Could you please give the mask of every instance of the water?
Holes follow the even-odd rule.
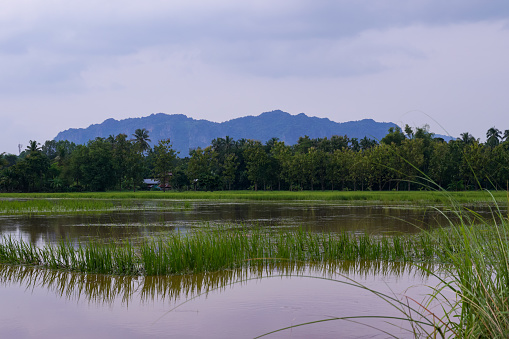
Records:
[[[409,266],[381,264],[359,266],[352,263],[343,263],[338,266],[320,267],[294,266],[228,271],[196,275],[173,277],[116,277],[90,274],[86,275],[22,267],[0,266],[0,338],[163,338],[251,338],[289,326],[336,317],[355,316],[389,316],[400,317],[404,315],[368,290],[344,284],[348,281],[341,273],[369,287],[377,289],[406,302],[406,295],[421,301],[430,290],[422,284],[438,284],[436,280]],[[399,338],[413,338],[408,322],[397,320],[375,319],[358,319],[371,327],[344,320],[337,320],[302,326],[271,334],[266,338],[388,338],[384,331],[389,331]]]
[[[356,263],[340,262],[322,266],[312,266],[308,263],[297,266],[278,266],[171,277],[123,277],[70,273],[25,267],[0,265],[0,338],[251,338],[285,327],[334,317],[367,316],[403,316],[399,311],[368,290],[346,284],[351,279],[377,291],[384,292],[406,302],[406,295],[421,302],[430,291],[427,286],[435,286],[440,282],[409,265],[367,262]],[[448,225],[447,217],[433,209],[392,204],[366,205],[325,204],[314,202],[276,203],[235,203],[211,202],[137,201],[132,210],[120,210],[89,214],[13,215],[0,215],[0,235],[8,235],[41,245],[62,239],[83,240],[94,238],[106,241],[147,237],[177,230],[182,232],[206,225],[240,225],[287,228],[303,227],[315,231],[342,231],[373,234],[414,233],[423,228]],[[272,334],[266,338],[387,338],[386,330],[399,338],[413,338],[408,322],[400,320],[387,321],[379,319],[365,319],[369,327],[345,320],[335,320],[297,327]],[[480,214],[490,213],[488,207],[478,207]],[[432,309],[440,314],[440,306]]]
[[[301,227],[316,231],[342,231],[375,234],[390,234],[395,232],[410,233],[418,232],[423,228],[436,227],[448,224],[447,216],[434,209],[422,207],[389,204],[369,205],[322,204],[315,202],[302,202],[282,203],[266,202],[258,203],[192,202],[183,207],[185,203],[170,201],[164,202],[145,201],[137,202],[136,209],[111,211],[102,213],[35,215],[29,217],[21,215],[0,215],[0,235],[9,235],[39,244],[57,241],[63,238],[82,240],[92,237],[106,240],[111,239],[123,239],[144,237],[176,230],[183,232],[192,228],[207,225],[257,225],[268,227],[296,228]],[[482,213],[489,213],[489,208],[477,208]]]

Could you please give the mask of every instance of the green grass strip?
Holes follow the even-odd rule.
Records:
[[[439,191],[301,191],[297,192],[287,191],[230,191],[200,192],[188,191],[184,192],[170,191],[166,192],[140,191],[138,192],[107,192],[73,193],[1,193],[0,198],[23,198],[30,199],[53,198],[78,199],[161,199],[188,200],[225,200],[240,201],[244,200],[253,201],[307,201],[311,200],[337,202],[345,201],[410,202],[449,203],[451,199],[461,203],[467,203],[484,202],[493,198],[497,201],[506,201],[506,192],[493,192],[491,196],[484,191],[465,191],[444,193]]]

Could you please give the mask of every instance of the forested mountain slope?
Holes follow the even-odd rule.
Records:
[[[170,138],[174,148],[180,152],[180,156],[187,156],[190,149],[209,146],[214,138],[229,136],[236,140],[244,138],[258,140],[265,142],[274,136],[289,145],[295,144],[299,137],[308,136],[312,138],[330,137],[334,135],[346,135],[351,138],[361,138],[366,137],[379,140],[385,136],[390,127],[397,126],[393,123],[379,122],[369,119],[340,123],[334,122],[326,118],[309,117],[303,113],[294,115],[278,110],[270,112],[263,113],[258,116],[249,116],[233,119],[222,123],[218,123],[205,120],[196,120],[181,114],[168,115],[163,113],[153,114],[147,117],[126,119],[118,121],[114,119],[107,119],[103,123],[92,125],[86,128],[70,129],[60,132],[54,140],[67,140],[80,144],[84,144],[89,140],[101,137],[115,136],[121,133],[126,133],[130,138],[136,129],[144,128],[149,131],[152,146],[160,140]]]

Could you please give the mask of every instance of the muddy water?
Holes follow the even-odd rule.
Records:
[[[345,275],[367,286],[388,293],[405,302],[407,295],[420,302],[430,290],[422,284],[437,285],[436,281],[414,268],[397,264],[343,263],[324,266],[294,266],[254,267],[248,269],[178,277],[119,277],[76,274],[32,268],[0,265],[0,338],[251,338],[285,327],[334,317],[369,316],[402,316],[401,312],[367,290],[346,284]],[[269,335],[267,338],[387,338],[386,330],[400,338],[413,338],[413,334],[406,331],[410,328],[406,321],[379,319],[356,319],[370,326],[344,320],[336,320],[298,327]]]
[[[447,217],[434,209],[421,207],[385,204],[386,205],[357,205],[321,204],[316,202],[282,203],[267,202],[263,203],[187,202],[185,206],[183,202],[139,201],[133,210],[120,210],[101,213],[81,214],[61,214],[24,216],[20,215],[0,215],[0,235],[9,235],[36,243],[52,242],[64,238],[81,240],[91,237],[106,239],[121,239],[147,236],[177,230],[184,232],[190,228],[208,225],[259,225],[265,227],[280,227],[291,228],[302,227],[317,231],[343,231],[376,234],[399,232],[409,233],[418,232],[420,228],[437,227],[448,223]],[[482,213],[488,213],[489,209],[480,207],[476,210]]]

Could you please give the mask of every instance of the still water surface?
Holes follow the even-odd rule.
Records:
[[[101,213],[33,215],[29,216],[17,215],[0,215],[0,235],[9,235],[36,243],[54,242],[64,238],[75,240],[83,240],[91,237],[105,239],[123,239],[144,237],[177,230],[184,232],[190,228],[208,225],[239,225],[293,228],[302,227],[316,231],[351,232],[377,234],[384,234],[397,232],[410,233],[419,232],[421,228],[437,227],[448,224],[447,216],[435,209],[408,205],[382,204],[351,205],[310,202],[288,202],[284,203],[264,202],[236,203],[214,202],[194,202],[156,201],[138,201],[135,209],[110,211]],[[490,213],[488,208],[478,206],[476,210],[482,213]]]
[[[229,271],[179,277],[116,277],[90,274],[86,275],[23,267],[0,265],[0,338],[252,338],[287,326],[334,317],[357,316],[403,316],[400,312],[367,290],[339,282],[317,278],[337,279],[347,283],[341,273],[371,288],[388,293],[405,302],[408,296],[420,301],[430,291],[421,284],[437,284],[436,280],[428,277],[410,266],[390,265],[358,265],[344,262],[340,265],[323,269],[315,267],[278,267]],[[409,324],[402,320],[362,319],[368,326],[345,320],[338,320],[303,326],[272,334],[267,338],[387,338],[386,330],[400,338],[413,338]],[[440,312],[439,308],[434,307],[433,311]]]

